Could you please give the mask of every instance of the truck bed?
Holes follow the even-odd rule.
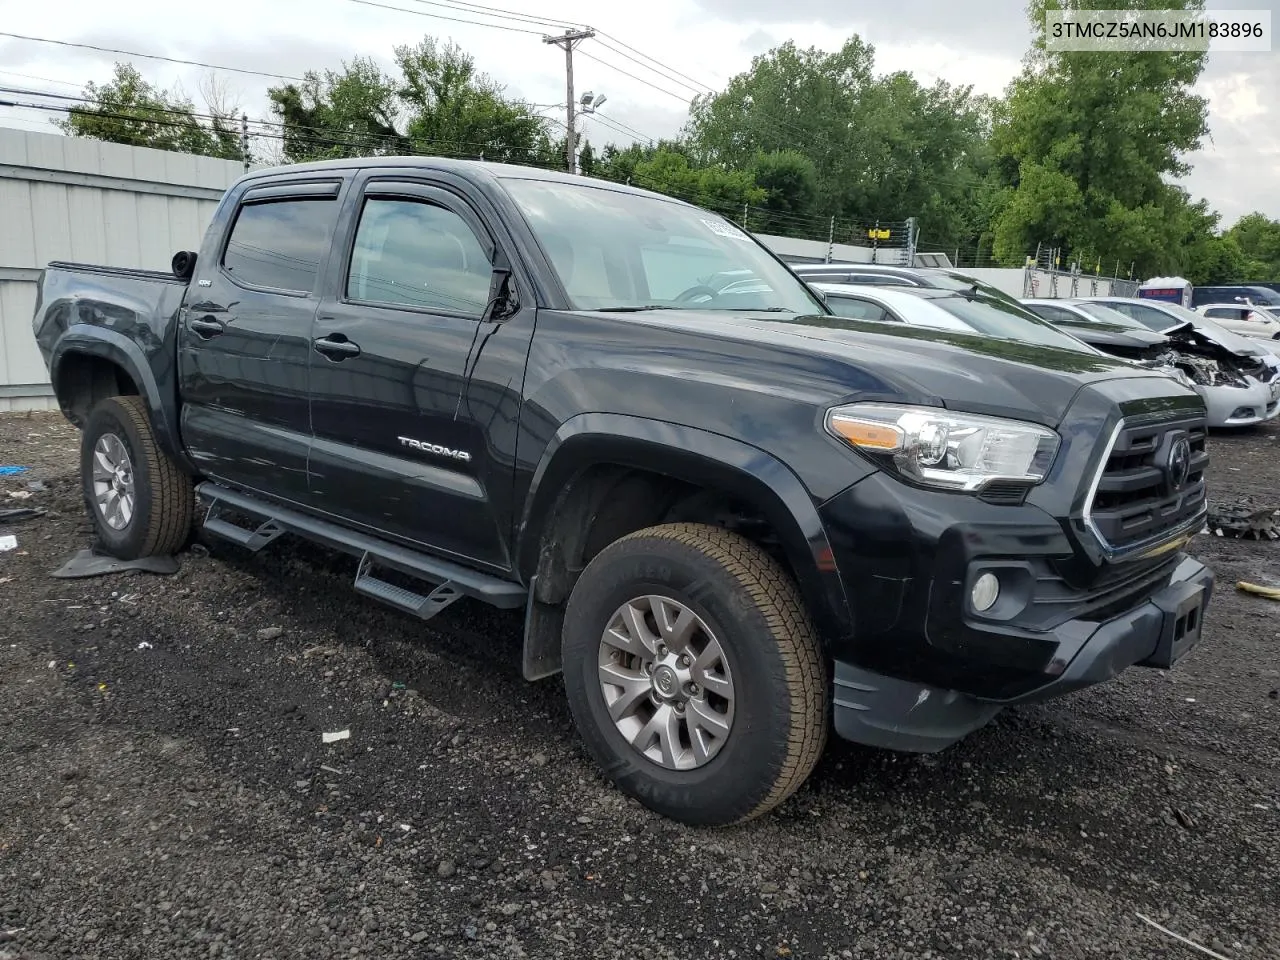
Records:
[[[33,324],[34,337],[55,385],[62,383],[63,410],[77,423],[97,397],[96,372],[87,359],[94,356],[124,371],[132,381],[133,390],[146,398],[160,433],[167,433],[169,417],[174,411],[176,394],[171,381],[178,319],[188,283],[167,272],[56,261],[47,265],[39,280]],[[69,355],[73,362],[63,371],[62,358]]]

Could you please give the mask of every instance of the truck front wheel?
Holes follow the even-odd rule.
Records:
[[[177,552],[189,538],[194,510],[193,482],[157,444],[144,403],[138,396],[117,396],[102,400],[92,410],[81,439],[81,465],[83,492],[99,543],[109,555],[128,560]]]
[[[822,652],[795,585],[782,567],[757,545],[734,533],[709,525],[677,523],[647,528],[622,538],[601,551],[582,572],[567,603],[562,652],[566,691],[575,723],[591,755],[618,788],[661,814],[692,825],[718,826],[749,820],[780,804],[804,782],[819,758],[826,740],[828,685]]]

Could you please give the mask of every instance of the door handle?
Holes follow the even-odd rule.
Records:
[[[335,334],[323,338],[319,338],[314,341],[314,346],[316,350],[332,360],[339,361],[347,357],[358,356],[361,351],[358,345],[346,339],[345,335]]]
[[[225,332],[225,323],[211,317],[191,319],[188,323],[189,328],[198,334],[203,339],[209,339]]]

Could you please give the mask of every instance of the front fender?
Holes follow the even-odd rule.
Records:
[[[766,518],[779,538],[804,599],[824,641],[844,640],[853,634],[852,614],[817,507],[802,483],[786,465],[766,451],[741,441],[692,427],[619,414],[587,413],[571,418],[560,427],[546,447],[535,470],[517,534],[517,565],[522,580],[527,583],[536,571],[546,523],[553,517],[558,497],[578,474],[593,466],[609,464],[655,472],[705,488],[716,489],[750,504]]]

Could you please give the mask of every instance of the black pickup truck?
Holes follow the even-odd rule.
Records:
[[[531,681],[561,673],[577,729],[606,776],[649,807],[691,824],[725,824],[754,817],[784,800],[810,775],[829,733],[882,748],[936,752],[985,724],[1003,707],[1075,691],[1135,665],[1168,668],[1198,639],[1214,579],[1181,549],[1204,522],[1207,457],[1203,401],[1169,377],[1111,359],[1031,317],[1017,336],[990,337],[839,318],[770,251],[724,218],[653,192],[528,168],[429,158],[384,158],[297,165],[248,173],[224,195],[198,253],[179,251],[170,274],[51,262],[41,277],[34,328],[64,414],[82,429],[83,490],[101,549],[124,558],[180,551],[197,525],[257,551],[287,531],[356,556],[355,590],[427,619],[464,596],[524,612],[523,672]]]

